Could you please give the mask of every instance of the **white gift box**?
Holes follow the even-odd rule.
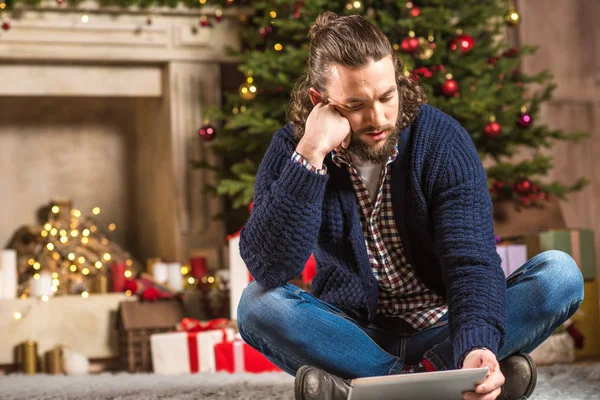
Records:
[[[239,246],[240,240],[240,235],[235,235],[229,239],[229,248],[230,288],[230,319],[237,320],[237,310],[242,293],[245,288],[250,282],[250,274],[240,254]]]
[[[539,346],[530,353],[531,357],[537,365],[549,365],[559,363],[572,363],[575,359],[575,352],[574,339],[566,332],[552,335]]]
[[[6,249],[4,250],[0,250],[0,299],[15,299],[17,296],[17,254],[16,250]]]
[[[158,334],[154,334],[150,336],[153,371],[158,374],[169,375],[173,375],[188,374],[202,372],[215,372],[216,368],[214,348],[214,345],[223,341],[224,332],[228,341],[234,340],[235,336],[235,331],[231,328],[223,329],[192,333],[184,332],[174,332]]]

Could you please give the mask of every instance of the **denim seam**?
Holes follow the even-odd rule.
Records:
[[[435,347],[436,347],[448,341],[450,339],[446,339],[437,345],[433,348],[429,350],[424,353],[424,358],[429,360],[438,370],[446,370],[449,368],[444,363],[440,357],[435,353]]]
[[[396,374],[401,370],[404,365],[404,362],[402,362],[400,367],[396,368],[397,364],[402,361],[399,357],[396,357],[396,361],[395,362],[392,366],[388,372],[388,375],[391,375]]]

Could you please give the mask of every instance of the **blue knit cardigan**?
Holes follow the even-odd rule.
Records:
[[[414,122],[399,135],[399,155],[392,164],[391,192],[396,224],[409,261],[424,284],[445,298],[449,307],[449,324],[456,369],[466,353],[475,347],[485,347],[497,354],[505,333],[505,281],[495,245],[491,203],[485,171],[469,135],[456,120],[432,106],[422,105]],[[313,295],[353,315],[372,321],[377,314],[378,287],[370,265],[354,192],[347,170],[336,166],[329,154],[324,161],[329,173],[320,176],[293,162],[291,158],[297,144],[289,124],[276,132],[259,168],[256,180],[253,212],[241,232],[240,245],[241,256],[257,282],[267,288],[279,287],[300,274],[307,259],[314,252],[318,267],[311,291]]]

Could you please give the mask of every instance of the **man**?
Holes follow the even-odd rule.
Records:
[[[238,309],[238,323],[242,337],[285,371],[295,375],[296,399],[347,399],[350,378],[462,368],[490,367],[485,381],[463,397],[467,399],[516,399],[530,396],[536,381],[535,365],[527,355],[578,309],[583,297],[583,279],[572,257],[557,251],[545,252],[529,261],[505,281],[495,246],[491,205],[485,172],[471,139],[457,121],[425,103],[423,89],[402,74],[402,67],[383,32],[359,15],[341,17],[329,11],[318,18],[309,33],[311,44],[307,72],[297,83],[289,109],[290,123],[276,132],[257,173],[253,213],[241,233],[240,252],[255,280],[245,290]],[[310,294],[286,282],[299,275],[310,254],[314,253],[319,267]]]

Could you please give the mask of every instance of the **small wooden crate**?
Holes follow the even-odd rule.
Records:
[[[179,300],[161,300],[154,302],[120,302],[117,320],[120,369],[130,372],[149,372],[153,371],[150,342],[150,335],[157,333],[162,333],[174,330],[176,326],[184,316],[184,308]]]

